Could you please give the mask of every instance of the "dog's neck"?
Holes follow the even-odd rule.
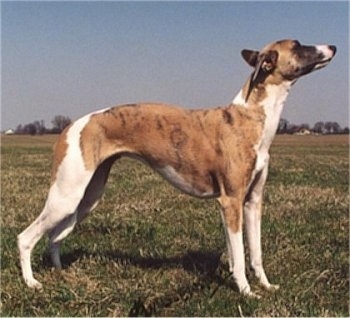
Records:
[[[268,149],[276,133],[279,123],[284,104],[285,102],[292,84],[291,82],[283,82],[279,84],[275,84],[271,81],[266,81],[258,83],[250,90],[250,80],[249,78],[243,87],[233,100],[231,104],[242,106],[246,108],[252,108],[263,107],[265,114],[265,120],[261,146]],[[247,94],[249,95],[247,99]]]

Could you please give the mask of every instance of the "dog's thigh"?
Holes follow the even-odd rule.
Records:
[[[84,196],[81,201],[77,209],[77,223],[80,223],[97,205],[104,191],[105,185],[107,181],[110,170],[112,165],[118,157],[114,156],[105,160],[96,170],[94,174],[85,191]]]
[[[107,180],[110,169],[113,163],[116,159],[116,157],[111,157],[103,162],[96,170],[84,191],[84,194],[79,203],[79,204],[74,213],[67,216],[60,222],[49,232],[50,244],[50,252],[53,265],[58,268],[62,268],[59,252],[61,242],[67,235],[71,233],[77,223],[81,222],[97,204],[103,192],[105,184]]]

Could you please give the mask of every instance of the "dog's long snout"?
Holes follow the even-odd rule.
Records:
[[[321,46],[317,46],[318,50],[323,53],[323,54],[326,58],[330,58],[334,57],[334,56],[336,52],[336,46],[332,45],[319,45]]]
[[[331,45],[330,44],[329,48],[333,53],[333,57],[335,55],[337,50],[336,47],[337,46]]]

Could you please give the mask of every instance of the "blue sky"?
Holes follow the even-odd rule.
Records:
[[[348,126],[349,90],[349,5],[347,1],[297,2],[250,2],[1,2],[2,85],[1,112],[2,130],[37,120],[45,120],[46,126],[50,128],[52,118],[59,113],[75,119],[91,111],[123,103],[146,101],[164,102],[195,108],[225,105],[230,103],[251,71],[240,56],[240,51],[244,48],[260,49],[266,44],[278,39],[295,38],[306,44],[335,44],[338,49],[336,57],[328,67],[301,80],[293,87],[282,116],[292,122],[313,124],[318,121],[337,121],[343,126]]]

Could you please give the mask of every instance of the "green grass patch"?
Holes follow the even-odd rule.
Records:
[[[271,293],[261,290],[249,269],[247,273],[253,289],[263,295],[261,300],[248,299],[241,296],[229,275],[225,240],[218,207],[216,200],[199,200],[178,192],[147,167],[129,159],[119,160],[112,169],[103,200],[94,212],[67,237],[63,244],[61,253],[64,269],[53,270],[46,250],[47,239],[40,241],[32,254],[34,275],[44,284],[44,290],[37,292],[26,287],[20,274],[16,237],[40,212],[44,204],[50,182],[51,151],[55,136],[30,137],[24,136],[9,136],[2,139],[1,162],[1,316],[8,316],[269,316],[349,316],[349,183],[348,138],[343,136],[278,136],[271,150],[270,174],[266,185],[262,232],[265,269],[271,281],[281,285],[279,292]]]

